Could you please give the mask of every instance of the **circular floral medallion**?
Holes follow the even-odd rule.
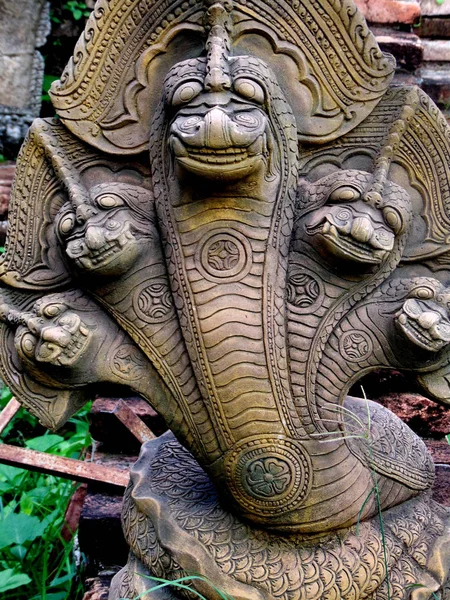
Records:
[[[311,466],[309,460],[300,443],[293,440],[272,438],[248,441],[239,448],[233,451],[227,456],[226,463],[227,478],[235,497],[244,508],[262,516],[277,514],[298,507],[302,500],[308,494],[311,482]]]
[[[173,310],[173,304],[172,295],[167,281],[156,279],[158,280],[147,281],[138,287],[133,296],[133,307],[138,316],[144,321],[150,323],[155,323],[162,322],[168,319]]]
[[[322,287],[317,278],[303,269],[296,269],[289,272],[286,291],[287,295],[287,300],[291,309],[298,313],[310,313],[315,311],[322,301],[323,294]]]
[[[225,282],[238,281],[248,274],[252,265],[252,254],[251,247],[247,239],[243,235],[236,231],[215,231],[209,233],[200,241],[196,255],[196,263],[199,270],[204,277],[211,281],[218,282]]]
[[[372,341],[367,333],[363,331],[351,330],[344,333],[340,339],[339,346],[342,356],[350,362],[358,362],[366,359],[373,353],[373,345]]]

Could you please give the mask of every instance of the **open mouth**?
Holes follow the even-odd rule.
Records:
[[[35,341],[32,345],[36,348],[35,355],[37,360],[55,365],[68,366],[73,365],[84,352],[91,338],[91,333],[78,317],[75,319],[73,314],[71,322],[63,325],[61,323],[46,327],[42,331],[43,338],[39,342],[34,335],[33,337]],[[28,340],[28,346],[27,356],[35,353]],[[29,332],[24,335],[29,337]]]
[[[115,241],[105,242],[101,249],[96,250],[90,249],[88,257],[80,257],[77,261],[84,265],[83,261],[89,261],[91,267],[95,267],[99,265],[102,265],[108,262],[121,250],[121,246],[117,240],[113,240]]]
[[[212,150],[208,148],[196,148],[191,147],[186,148],[189,157],[197,161],[217,165],[233,165],[245,160],[249,157],[247,148],[231,148]]]
[[[224,148],[213,148],[206,146],[194,146],[183,143],[178,137],[172,135],[171,144],[174,155],[178,163],[186,169],[198,175],[208,177],[215,179],[225,179],[245,176],[251,172],[261,155],[256,152],[252,152],[249,146],[241,147],[232,146]]]
[[[400,327],[406,336],[410,340],[421,348],[428,351],[436,352],[442,349],[447,342],[441,339],[432,338],[430,332],[420,326],[418,322],[413,319],[408,318],[408,317],[403,311],[398,318],[397,321]]]
[[[375,264],[379,264],[384,258],[387,252],[383,250],[376,249],[368,243],[357,240],[351,236],[338,231],[336,227],[327,220],[321,224],[310,227],[306,226],[306,231],[308,235],[321,235],[326,241],[331,248],[337,250],[339,254],[353,259],[360,262]]]
[[[84,351],[88,344],[90,336],[88,329],[81,327],[76,333],[72,334],[70,342],[62,351],[57,358],[58,361],[61,365],[68,366],[72,365]]]

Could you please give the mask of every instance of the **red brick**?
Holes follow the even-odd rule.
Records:
[[[5,216],[6,212],[7,213],[11,188],[12,182],[14,176],[15,168],[15,164],[11,163],[6,163],[4,164],[0,164],[0,217]]]
[[[421,12],[420,4],[413,0],[408,1],[394,0],[355,0],[356,4],[367,20],[376,23],[405,23],[409,24],[414,22],[419,19]]]
[[[450,0],[445,0],[441,3],[436,2],[436,0],[420,0],[421,6],[421,11],[423,16],[446,16],[450,15]]]
[[[397,62],[397,66],[408,71],[413,71],[422,65],[423,57],[423,46],[422,42],[418,36],[410,33],[396,32],[386,27],[374,27],[372,30],[382,51],[393,54]]]

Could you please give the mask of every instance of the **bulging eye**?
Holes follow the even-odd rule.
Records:
[[[401,217],[397,211],[390,207],[386,207],[383,211],[384,218],[386,223],[395,233],[399,233],[402,227],[402,221]]]
[[[106,209],[113,208],[121,206],[124,206],[124,201],[120,197],[113,194],[106,194],[96,198],[97,204],[102,208]]]
[[[201,84],[197,81],[190,81],[180,85],[175,91],[172,97],[172,101],[171,102],[173,106],[176,106],[190,102],[194,98],[200,94],[203,88]]]
[[[46,306],[43,310],[43,314],[48,318],[53,318],[57,316],[63,312],[64,308],[60,305],[54,304],[50,304],[52,305]]]
[[[361,196],[360,192],[357,189],[350,186],[342,186],[332,191],[329,197],[329,200],[335,202],[348,202],[357,201]]]
[[[18,341],[21,349],[24,355],[30,358],[34,358],[34,355],[37,343],[36,337],[29,333],[25,333],[21,336],[20,336]]]
[[[109,220],[106,225],[107,229],[110,230],[115,230],[119,228],[120,226],[120,222],[113,220]]]
[[[247,99],[251,100],[260,104],[263,104],[265,97],[264,91],[262,87],[257,83],[249,79],[241,78],[234,81],[234,88],[237,93]]]
[[[76,220],[75,215],[74,213],[68,213],[62,217],[59,224],[59,228],[60,232],[62,235],[66,235],[70,233],[74,227],[75,225]]]

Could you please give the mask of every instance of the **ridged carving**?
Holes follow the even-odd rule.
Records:
[[[199,57],[206,39],[202,3],[195,0],[184,1],[178,0],[143,0],[111,1],[103,0],[98,2],[60,80],[52,86],[51,96],[57,112],[67,127],[83,140],[102,150],[119,154],[134,154],[147,149],[152,115],[159,98],[154,89],[155,83],[159,85],[171,64],[162,58],[163,52],[172,57],[172,64],[184,58],[173,46],[177,43],[184,56]],[[335,138],[354,127],[370,112],[386,90],[393,75],[394,63],[392,56],[382,54],[361,15],[350,1],[309,2],[296,0],[268,2],[264,5],[247,0],[233,3],[236,40],[231,42],[241,54],[240,44],[245,46],[245,37],[257,29],[288,61],[293,59],[297,68],[296,81],[286,77],[287,97],[304,109],[298,123],[300,140],[321,142]],[[267,51],[262,51],[260,58],[268,60]]]
[[[142,585],[146,572],[160,578],[169,572],[174,579],[187,572],[195,572],[217,583],[217,575],[209,561],[212,557],[220,569],[220,589],[236,598],[256,599],[260,597],[311,600],[327,598],[368,598],[379,600],[389,597],[398,600],[408,599],[415,583],[422,582],[429,596],[441,584],[439,572],[432,567],[432,548],[448,535],[449,521],[448,512],[425,496],[388,511],[383,515],[384,543],[381,538],[380,524],[377,518],[365,522],[358,527],[315,538],[312,545],[310,538],[297,535],[279,538],[272,533],[253,528],[230,513],[220,501],[208,478],[186,451],[170,435],[143,448],[140,459],[132,471],[131,482],[125,498],[123,513],[125,535],[134,556],[125,571]],[[193,580],[192,587],[205,594],[205,587]],[[386,564],[389,570],[389,591],[383,582],[386,578]],[[441,558],[444,563],[449,560],[446,551],[442,550]],[[180,596],[190,598],[192,594],[181,591]],[[136,559],[145,568],[136,569]],[[184,477],[179,479],[179,468],[183,469]],[[188,556],[182,549],[190,546]]]
[[[149,574],[173,579],[188,572],[202,573],[237,599],[406,599],[413,584],[424,584],[423,598],[443,592],[448,574],[448,511],[428,501],[435,468],[423,442],[398,418],[375,402],[347,396],[363,375],[379,369],[407,369],[430,397],[450,403],[449,172],[449,128],[429,99],[414,87],[389,87],[394,65],[382,52],[350,0],[235,1],[99,0],[66,70],[51,92],[59,118],[35,121],[19,157],[10,211],[10,234],[0,266],[0,374],[18,398],[48,426],[58,428],[103,384],[124,386],[145,398],[160,413],[178,441],[163,437],[143,452],[125,500],[124,524],[132,551],[129,562],[112,584],[111,599],[145,597]],[[198,588],[206,599],[215,597],[202,582]],[[380,510],[387,535],[383,548]]]

